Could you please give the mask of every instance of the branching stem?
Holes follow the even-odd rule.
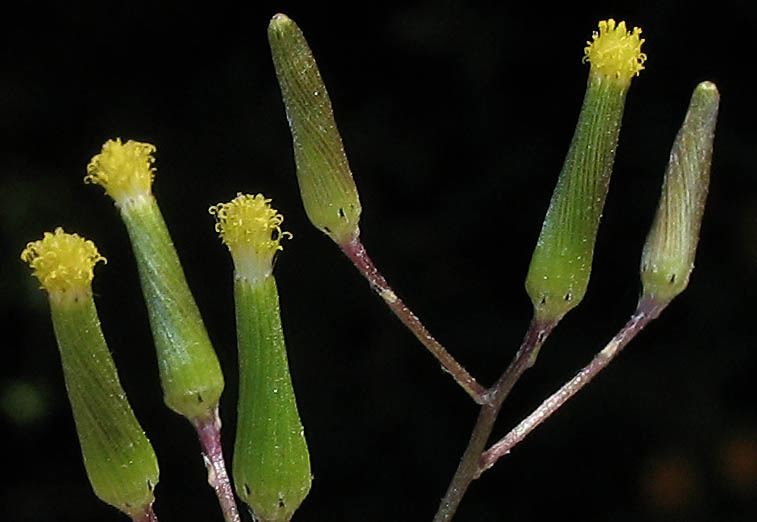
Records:
[[[646,299],[641,301],[631,319],[595,357],[592,361],[520,423],[507,435],[488,450],[483,451],[504,401],[521,375],[533,364],[540,348],[556,324],[542,325],[532,322],[524,340],[513,361],[497,383],[484,393],[485,400],[468,445],[455,474],[435,516],[434,522],[443,522],[451,520],[471,483],[522,440],[535,428],[551,415],[609,364],[632,339],[651,321],[657,317],[665,305]]]
[[[478,475],[479,460],[488,440],[503,403],[522,374],[533,365],[541,347],[554,327],[554,323],[546,324],[532,321],[521,345],[513,360],[497,382],[483,394],[484,401],[467,447],[445,495],[434,518],[434,522],[445,522],[451,520],[471,483]]]
[[[645,326],[659,315],[663,307],[648,301],[643,301],[627,323],[613,338],[592,360],[589,364],[582,369],[570,380],[546,400],[504,437],[482,455],[478,462],[478,471],[475,478],[494,465],[497,460],[511,451],[513,447],[521,441],[587,384],[615,358],[623,349]]]

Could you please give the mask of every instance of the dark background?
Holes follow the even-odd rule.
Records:
[[[277,10],[289,14],[305,30],[327,84],[363,202],[362,236],[369,252],[397,291],[459,360],[484,383],[492,383],[512,356],[530,319],[530,303],[522,287],[527,265],[581,104],[588,67],[581,64],[582,50],[599,20],[610,17],[643,27],[648,63],[629,95],[613,181],[597,245],[593,278],[585,302],[565,319],[506,404],[494,434],[499,437],[591,358],[630,316],[638,293],[638,258],[654,210],[669,149],[697,81],[713,80],[722,93],[709,200],[696,267],[689,288],[605,373],[472,487],[456,519],[466,521],[574,519],[589,520],[754,520],[757,516],[757,416],[755,412],[754,288],[757,276],[757,182],[754,173],[754,9],[718,1],[696,9],[688,2],[635,3],[633,8],[587,3],[550,7],[534,2],[519,6],[445,2],[337,6],[312,2],[303,6],[284,1],[244,7],[217,1],[196,7],[138,3],[82,2],[5,14],[0,39],[0,190],[4,335],[0,373],[0,432],[4,446],[0,518],[7,521],[126,520],[93,496],[86,480],[65,393],[45,295],[17,257],[26,243],[59,226],[94,240],[109,263],[97,268],[94,289],[103,327],[133,407],[156,448],[162,469],[155,510],[161,520],[221,520],[190,425],[163,407],[150,334],[126,233],[112,204],[100,188],[82,184],[86,164],[108,137],[135,138],[158,146],[155,191],[228,379],[222,407],[229,460],[233,436],[236,381],[231,259],[215,235],[207,207],[243,191],[271,196],[294,235],[276,266],[293,377],[310,447],[315,481],[295,520],[430,520],[467,441],[477,408],[382,304],[332,243],[308,224],[298,198],[289,134],[265,36],[268,20]]]

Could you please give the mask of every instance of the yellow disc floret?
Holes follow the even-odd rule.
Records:
[[[119,138],[107,141],[103,146],[101,153],[94,156],[87,167],[88,174],[84,179],[85,183],[91,183],[98,184],[104,187],[108,195],[119,205],[129,199],[150,195],[155,170],[152,166],[155,160],[152,154],[156,151],[156,146],[131,140],[123,144]]]
[[[612,78],[627,81],[644,69],[643,65],[647,56],[641,52],[641,46],[645,40],[640,38],[641,29],[636,27],[631,31],[627,31],[625,22],[616,23],[612,18],[607,20],[599,22],[599,31],[593,33],[593,41],[588,43],[584,50],[584,61],[590,62],[593,70]]]
[[[234,260],[238,276],[254,279],[267,276],[271,273],[274,253],[283,249],[280,243],[281,239],[292,237],[291,233],[282,231],[283,216],[270,206],[271,199],[267,199],[261,194],[255,195],[240,194],[231,201],[210,207],[209,212],[215,216],[217,221],[215,228],[224,243],[228,246]]]
[[[92,241],[86,240],[78,235],[65,233],[59,226],[54,233],[46,232],[41,240],[28,243],[26,247],[21,254],[21,259],[29,264],[44,289],[50,294],[64,295],[69,293],[89,290],[93,277],[93,268],[98,261],[106,262],[105,258],[99,254],[96,247]]]

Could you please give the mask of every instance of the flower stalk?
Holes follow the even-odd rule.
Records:
[[[694,90],[686,116],[673,144],[663,183],[658,209],[642,253],[641,274],[643,289],[636,310],[627,323],[593,359],[571,379],[553,394],[506,435],[480,456],[476,479],[554,413],[614,360],[627,345],[647,325],[659,315],[676,296],[686,288],[693,266],[708,188],[715,128],[719,103],[718,88],[711,82],[702,82]]]
[[[548,209],[526,278],[526,289],[533,303],[534,315],[523,341],[510,364],[495,384],[483,394],[484,400],[468,445],[433,521],[442,522],[451,520],[471,482],[479,475],[479,460],[489,438],[504,401],[525,371],[533,365],[546,339],[565,314],[580,303],[586,292],[590,275],[596,236],[609,185],[627,92],[632,78],[642,70],[646,57],[641,51],[640,28],[627,32],[625,22],[610,20],[599,22],[599,30],[584,50],[584,60],[591,64],[584,101],[574,135]]]

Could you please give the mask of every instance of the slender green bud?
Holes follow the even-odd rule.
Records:
[[[584,101],[574,135],[548,209],[526,278],[526,289],[533,302],[536,320],[547,323],[555,323],[583,300],[589,280],[596,236],[609,185],[627,92],[632,78],[642,70],[646,57],[641,51],[640,29],[627,31],[624,21],[617,24],[611,19],[599,23],[599,30],[585,49],[584,61],[589,61],[591,65]]]
[[[256,520],[264,522],[283,522],[289,520],[309,492],[312,480],[308,450],[303,428],[298,412],[290,374],[280,317],[278,291],[272,269],[273,255],[281,249],[280,240],[292,235],[280,229],[283,217],[270,207],[270,201],[259,194],[255,196],[241,194],[231,202],[214,206],[210,210],[217,218],[216,229],[231,252],[235,268],[235,297],[240,376],[237,428],[232,472],[237,493],[250,507]]]
[[[693,269],[701,222],[708,192],[713,142],[719,103],[719,92],[712,82],[702,82],[694,90],[686,116],[674,142],[663,183],[660,202],[643,250],[641,264],[641,277],[643,285],[642,299],[647,298],[665,306],[686,288]]]
[[[193,297],[186,281],[182,267],[165,223],[151,189],[154,172],[153,145],[131,141],[124,144],[117,138],[104,144],[101,153],[93,157],[87,168],[86,182],[102,185],[115,202],[127,229],[135,256],[156,348],[165,403],[173,410],[191,420],[205,419],[214,414],[224,387],[224,381],[218,360]]]
[[[157,460],[151,445],[132,411],[118,377],[115,365],[103,335],[92,295],[91,285],[94,265],[100,261],[106,262],[92,242],[58,228],[52,233],[45,233],[42,240],[29,243],[21,255],[22,260],[28,263],[48,294],[53,324],[61,358],[67,392],[72,409],[86,471],[95,494],[102,500],[135,519],[150,511],[154,498],[153,491],[159,476]]]
[[[340,246],[359,237],[359,222],[361,207],[358,194],[335,120],[330,99],[311,51],[299,27],[287,15],[277,14],[272,18],[268,30],[269,42],[292,136],[298,181],[303,202],[308,217],[315,227],[326,233]]]

